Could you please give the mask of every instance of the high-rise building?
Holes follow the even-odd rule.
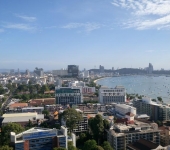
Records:
[[[73,130],[74,133],[86,132],[88,129],[88,117],[86,115],[82,114],[82,118],[84,118],[82,120],[77,122],[76,125],[76,126]],[[64,126],[66,126],[66,122],[62,119],[61,120],[61,124]],[[76,109],[78,112],[83,113],[81,110],[77,109]]]
[[[104,66],[99,65],[101,66],[99,66],[100,73],[104,73]]]
[[[153,66],[150,62],[149,64],[148,71],[149,74],[152,74],[153,70]]]
[[[20,71],[18,67],[18,77],[20,75]]]
[[[150,123],[150,124],[137,121],[136,120],[134,124],[114,124],[112,128],[111,129],[107,131],[107,140],[114,149],[115,150],[126,150],[127,146],[132,143],[137,141],[143,138],[144,139],[152,142],[158,144],[160,144],[160,132],[158,129],[158,125],[155,123]]]
[[[44,72],[42,68],[38,68],[36,67],[34,71],[35,74],[40,77],[44,77]]]
[[[79,66],[75,65],[68,65],[68,75],[73,77],[77,77],[79,74]]]
[[[115,103],[125,103],[126,101],[126,91],[124,87],[122,86],[117,86],[114,88],[101,87],[99,90],[99,99],[100,103],[106,104]]]
[[[15,71],[14,69],[10,69],[10,75],[14,75]]]
[[[157,103],[151,100],[151,98],[144,97],[140,100],[134,100],[133,102],[133,106],[136,107],[137,111],[137,114],[147,114],[152,119],[156,121],[158,121],[156,120],[165,121],[170,120],[170,107],[166,105],[160,104]]]
[[[56,104],[66,105],[68,104],[72,105],[74,104],[76,105],[82,103],[82,88],[80,87],[57,87],[55,88],[56,96],[55,94],[56,98]]]
[[[28,69],[27,69],[25,73],[27,77],[30,77],[30,73]]]
[[[72,81],[70,82],[69,83],[69,87],[81,87],[83,95],[84,94],[96,93],[95,92],[95,87],[89,87],[85,85],[85,82],[79,81]]]
[[[64,69],[60,69],[62,70],[52,70],[52,74],[55,76],[68,76],[68,70]]]

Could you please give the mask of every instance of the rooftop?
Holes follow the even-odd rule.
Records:
[[[26,103],[14,103],[9,106],[10,108],[23,107],[27,107],[29,105]]]
[[[3,114],[2,118],[3,117],[5,118],[12,117],[23,117],[32,116],[36,116],[38,114],[34,112],[30,112],[28,113],[15,113],[7,114]]]
[[[160,144],[156,144],[150,141],[143,139],[142,139],[138,140],[138,141],[131,144],[128,144],[128,146],[126,146],[135,150],[148,150],[155,149],[159,147],[160,147],[161,150],[162,147],[158,145]]]
[[[149,132],[158,131],[158,127],[157,124],[153,123],[146,123],[138,121],[135,121],[134,124],[126,124],[118,123],[114,124],[113,129],[112,131],[111,129],[112,134],[116,136],[123,135],[121,134],[126,134],[134,132],[143,132],[141,133]]]

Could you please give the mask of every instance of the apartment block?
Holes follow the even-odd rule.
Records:
[[[66,128],[62,126],[60,130],[55,129],[39,128],[35,127],[23,132],[16,135],[14,132],[11,132],[10,138],[11,140],[11,144],[15,149],[16,150],[53,150],[54,147],[62,147],[67,149],[68,146],[67,145],[68,139],[73,141],[74,147],[76,139],[74,134],[73,133],[71,137],[68,137],[67,132],[67,128]]]
[[[127,145],[131,143],[135,142],[141,139],[144,139],[152,142],[158,144],[160,144],[160,132],[156,123],[152,123],[150,124],[137,121],[136,120],[134,124],[114,124],[112,129],[111,127],[111,129],[107,131],[107,140],[111,145],[114,149],[115,150],[126,150]]]
[[[133,105],[137,110],[137,114],[147,114],[152,119],[156,121],[158,120],[163,121],[165,121],[170,120],[170,107],[168,105],[160,104],[157,103],[151,100],[151,98],[144,97],[140,100],[135,100],[133,101]]]
[[[74,130],[73,128],[73,132],[77,133],[82,132],[84,132],[88,130],[88,120],[87,116],[83,115],[83,120],[76,123],[76,127],[77,126]]]
[[[122,86],[117,86],[114,88],[101,87],[99,90],[99,99],[100,103],[104,104],[119,103],[125,103],[126,101],[126,91],[124,87]]]
[[[68,104],[72,105],[74,104],[76,105],[82,103],[82,91],[81,87],[57,87],[55,88],[56,94],[56,104],[66,105]]]
[[[85,82],[79,81],[72,81],[70,82],[69,83],[69,87],[81,87],[82,89],[82,93],[85,94],[95,93],[95,87],[89,87],[85,85]]]

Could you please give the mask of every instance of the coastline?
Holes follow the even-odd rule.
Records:
[[[111,77],[102,77],[98,79],[95,79],[93,82],[97,84],[96,82],[102,79],[107,78],[113,78]]]

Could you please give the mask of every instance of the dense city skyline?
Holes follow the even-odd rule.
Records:
[[[28,69],[33,70],[36,66],[41,67],[46,70],[66,68],[68,64],[74,64],[79,65],[81,69],[86,68],[86,69],[97,68],[102,65],[107,69],[116,68],[142,68],[147,67],[149,62],[153,63],[154,69],[159,69],[163,68],[169,70],[168,62],[170,54],[168,47],[169,47],[170,9],[170,2],[166,0],[161,0],[157,2],[153,0],[149,1],[136,0],[138,1],[122,0],[96,0],[92,1],[90,0],[82,1],[74,0],[70,1],[62,0],[57,1],[53,0],[52,1],[40,0],[35,1],[31,0],[27,2],[17,0],[15,1],[0,1],[0,16],[1,20],[0,25],[0,61],[2,69]]]

